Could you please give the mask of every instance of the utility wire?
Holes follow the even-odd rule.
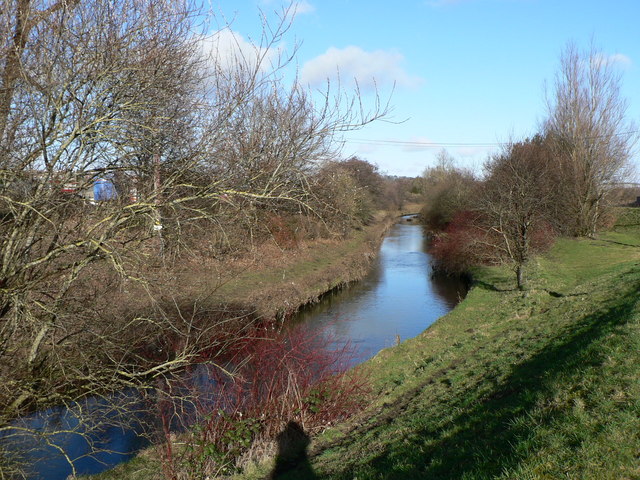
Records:
[[[404,146],[414,146],[427,148],[442,147],[460,147],[464,146],[485,147],[499,146],[503,143],[476,143],[454,142],[425,142],[411,141],[389,140],[359,139],[346,140],[346,143],[359,144],[389,145]]]
[[[364,139],[356,138],[344,140],[346,143],[366,145],[378,145],[401,146],[413,147],[432,148],[461,147],[499,147],[509,142],[439,142],[411,141],[393,140],[371,139]],[[601,135],[581,138],[581,140],[591,140],[615,136],[631,135],[640,133],[640,130],[622,132],[611,135]]]

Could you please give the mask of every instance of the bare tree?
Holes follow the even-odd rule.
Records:
[[[538,136],[531,140],[507,144],[500,153],[493,156],[485,165],[486,177],[482,189],[482,194],[479,210],[482,214],[481,223],[485,223],[486,234],[485,241],[491,242],[493,254],[498,258],[511,262],[514,267],[517,288],[521,290],[525,287],[524,268],[535,250],[534,231],[548,222],[552,208],[553,193],[556,187],[550,180],[552,156],[544,137]]]
[[[29,430],[10,424],[11,419],[50,405],[68,405],[86,395],[100,395],[138,385],[179,368],[193,357],[204,340],[203,331],[193,332],[193,317],[180,322],[152,311],[128,312],[109,303],[123,298],[120,292],[124,283],[140,279],[140,263],[150,231],[144,225],[158,207],[152,195],[130,205],[123,190],[120,198],[92,206],[80,196],[91,190],[96,179],[124,172],[143,178],[135,161],[149,151],[161,131],[172,133],[174,150],[178,150],[178,132],[165,104],[168,97],[188,108],[196,102],[189,89],[194,77],[188,75],[193,48],[188,39],[191,11],[175,2],[94,0],[79,2],[7,2],[2,14],[2,31],[14,31],[16,40],[3,49],[0,64],[3,70],[0,149],[0,377],[0,427],[3,443]],[[158,344],[158,329],[164,318],[164,328],[181,341],[170,355],[151,356],[148,349]],[[33,432],[50,440],[55,433]],[[183,149],[183,160],[191,158]]]
[[[548,100],[548,117],[545,127],[547,133],[555,140],[555,150],[562,178],[562,204],[566,214],[565,223],[570,233],[577,235],[594,235],[604,211],[608,194],[614,181],[624,172],[637,136],[634,125],[627,118],[627,103],[621,93],[622,77],[613,60],[592,46],[589,50],[583,52],[570,42],[562,53],[553,92]]]
[[[206,359],[206,352],[223,350],[235,333],[242,336],[247,320],[243,315],[202,311],[195,298],[182,304],[160,296],[168,293],[155,285],[172,276],[157,259],[157,231],[178,243],[189,240],[190,227],[205,232],[226,227],[219,219],[226,210],[241,211],[247,203],[278,207],[309,208],[310,193],[306,176],[313,164],[331,154],[335,134],[363,125],[385,113],[379,106],[367,114],[357,107],[358,97],[332,97],[328,91],[319,107],[298,85],[285,89],[277,72],[291,60],[285,56],[274,66],[263,53],[286,32],[287,10],[275,28],[265,27],[265,44],[256,48],[258,61],[236,56],[232,70],[199,54],[201,36],[194,32],[195,13],[188,4],[171,0],[90,0],[74,1],[18,0],[6,2],[0,17],[4,43],[0,44],[0,309],[0,433],[5,441],[18,432],[9,421],[29,412],[54,405],[70,405],[88,395],[101,395],[109,403],[108,393],[128,388],[145,389],[168,380],[187,365]],[[114,183],[118,196],[92,205],[83,196],[98,179]],[[131,200],[129,188],[137,188]]]
[[[437,164],[433,167],[427,168],[422,175],[422,188],[425,205],[422,209],[421,214],[426,224],[435,230],[443,230],[458,212],[474,208],[474,193],[477,182],[473,174],[470,170],[455,166],[455,158],[444,149],[437,154]]]
[[[0,47],[2,54],[0,60],[0,138],[11,134],[8,129],[12,103],[19,83],[23,81],[21,64],[24,58],[24,54],[33,32],[44,23],[50,20],[52,16],[70,8],[77,4],[79,0],[65,1],[61,0],[49,2],[29,0],[17,0],[12,2],[8,2],[3,10],[0,28],[3,43]]]

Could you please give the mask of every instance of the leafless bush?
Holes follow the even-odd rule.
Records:
[[[361,407],[368,391],[368,383],[361,373],[344,371],[352,364],[353,350],[349,344],[339,347],[332,346],[334,339],[328,332],[319,331],[313,332],[303,326],[299,326],[279,332],[268,326],[258,326],[236,343],[217,360],[227,366],[227,371],[211,367],[204,373],[197,374],[216,386],[213,395],[205,396],[196,394],[192,396],[199,399],[195,409],[196,423],[184,433],[172,438],[169,419],[174,415],[174,397],[167,395],[162,412],[168,440],[163,445],[166,478],[191,478],[233,473],[250,458],[256,459],[260,451],[274,454],[272,446],[277,435],[289,421],[296,421],[308,432],[317,433],[338,421],[345,419]]]
[[[239,55],[230,63],[202,55],[202,35],[195,31],[196,12],[189,3],[164,0],[21,0],[7,3],[0,13],[0,230],[0,429],[11,434],[10,419],[47,406],[69,404],[82,397],[131,388],[143,388],[200,360],[229,319],[204,323],[196,308],[167,308],[172,303],[158,295],[157,280],[171,282],[170,264],[186,252],[208,252],[197,242],[209,231],[214,252],[246,242],[246,233],[232,231],[236,222],[258,232],[265,212],[312,212],[308,174],[313,165],[332,156],[334,135],[367,123],[386,113],[380,103],[368,114],[360,108],[358,96],[327,90],[320,105],[297,84],[285,87],[278,72],[292,60],[283,56],[272,65],[264,53],[284,37],[291,17],[286,9],[277,25],[268,25],[254,60]],[[118,197],[92,204],[85,199],[98,179],[114,184]],[[114,298],[137,306],[120,316]]]
[[[475,198],[478,183],[471,171],[456,167],[454,158],[443,149],[438,156],[438,162],[436,166],[429,168],[423,173],[422,184],[422,191],[425,205],[421,212],[422,219],[432,230],[437,231],[445,228],[453,219],[458,212],[474,209],[477,205],[477,198]]]

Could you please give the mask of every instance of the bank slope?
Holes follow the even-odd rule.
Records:
[[[560,240],[549,254],[532,264],[530,290],[524,293],[512,290],[512,278],[508,270],[492,268],[476,271],[477,284],[459,306],[418,337],[379,354],[363,367],[371,373],[377,394],[374,405],[355,420],[316,439],[309,453],[314,477],[344,479],[399,478],[474,479],[499,478],[578,478],[611,479],[640,478],[640,236],[635,219],[627,215],[616,229],[593,240]],[[292,470],[281,478],[301,478],[300,471]]]

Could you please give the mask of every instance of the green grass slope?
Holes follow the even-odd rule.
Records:
[[[373,406],[348,424],[327,432],[313,443],[309,456],[314,477],[342,479],[393,479],[422,478],[445,479],[554,479],[559,478],[640,479],[640,262],[640,210],[626,210],[613,230],[593,240],[560,239],[550,253],[536,260],[529,268],[529,290],[523,293],[513,290],[512,274],[507,269],[489,268],[476,271],[477,283],[465,300],[453,311],[416,338],[382,352],[363,366],[372,376],[376,394]],[[280,478],[301,479],[303,470],[292,470]],[[303,465],[307,478],[310,465]]]

